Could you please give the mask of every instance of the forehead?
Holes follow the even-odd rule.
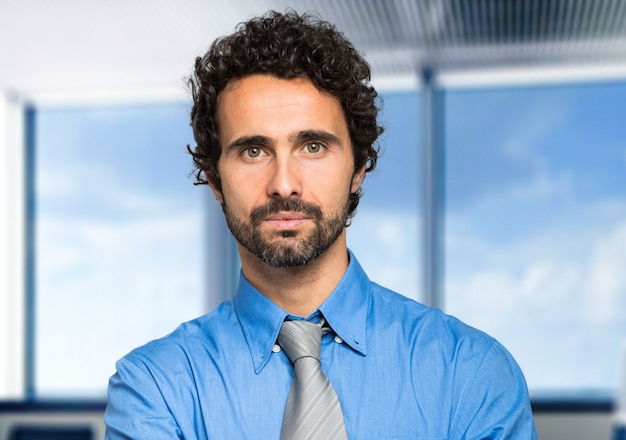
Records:
[[[343,110],[338,98],[317,88],[310,79],[303,77],[284,79],[265,74],[255,74],[233,81],[218,96],[217,119],[221,137],[233,131],[252,130],[285,130],[289,128],[305,129],[316,129],[315,125],[325,125],[336,130],[347,130]]]
[[[253,74],[229,82],[222,92],[218,96],[218,113],[220,108],[225,101],[231,101],[244,98],[246,101],[254,99],[256,103],[274,101],[280,100],[281,96],[286,102],[302,99],[314,99],[340,105],[339,99],[329,93],[317,88],[311,80],[305,76],[286,79],[277,77],[269,74]]]

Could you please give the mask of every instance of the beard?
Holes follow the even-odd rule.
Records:
[[[319,256],[333,244],[345,228],[347,223],[349,206],[347,202],[342,209],[325,218],[318,206],[296,199],[272,199],[267,203],[254,209],[250,215],[250,222],[245,222],[235,216],[230,210],[225,200],[222,207],[228,227],[235,238],[238,242],[257,257],[270,266],[278,268],[296,267],[306,265]],[[296,212],[304,214],[314,221],[314,229],[308,233],[294,230],[286,230],[274,237],[266,237],[261,230],[261,225],[266,217],[281,212]]]

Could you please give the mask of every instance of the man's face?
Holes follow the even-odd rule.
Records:
[[[251,75],[230,84],[219,96],[217,116],[220,142],[222,150],[218,164],[222,187],[215,195],[222,204],[228,226],[240,245],[270,265],[276,267],[289,267],[307,264],[335,243],[337,238],[343,234],[348,213],[348,195],[359,188],[364,176],[364,169],[354,172],[354,162],[348,130],[340,103],[334,96],[319,91],[307,78],[281,79],[268,75]]]

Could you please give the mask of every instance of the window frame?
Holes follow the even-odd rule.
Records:
[[[27,316],[25,307],[26,235],[26,213],[25,198],[26,176],[25,137],[24,133],[25,123],[24,102],[17,97],[6,93],[0,93],[0,282],[0,294],[0,362],[5,367],[0,370],[0,395],[4,398],[24,398],[27,362],[26,355],[27,345],[25,328]]]

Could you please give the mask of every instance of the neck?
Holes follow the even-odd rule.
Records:
[[[349,260],[346,245],[346,234],[344,230],[331,247],[310,263],[302,266],[283,268],[276,268],[268,265],[239,244],[239,250],[243,272],[249,283],[280,307],[290,314],[306,317],[312,313],[328,298],[347,270]]]

